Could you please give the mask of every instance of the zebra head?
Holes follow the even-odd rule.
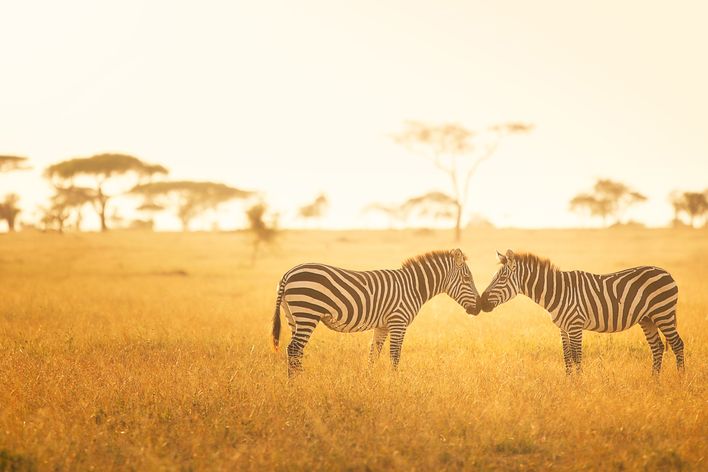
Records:
[[[478,315],[481,309],[478,303],[478,292],[475,286],[472,275],[465,261],[466,258],[460,249],[453,249],[450,253],[453,259],[453,263],[446,277],[445,282],[444,291],[459,304],[464,308],[468,314],[474,315]]]
[[[514,254],[511,250],[507,250],[506,255],[496,252],[502,266],[499,270],[483,293],[481,299],[481,309],[486,312],[492,311],[497,306],[510,300],[519,293],[519,287],[518,266],[516,258]]]

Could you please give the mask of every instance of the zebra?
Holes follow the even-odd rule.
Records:
[[[550,313],[553,322],[560,328],[566,373],[571,375],[573,363],[580,372],[583,330],[607,333],[625,330],[638,323],[642,329],[653,355],[653,373],[658,374],[661,368],[664,345],[657,331],[662,332],[675,355],[678,369],[682,372],[684,365],[684,344],[677,331],[676,310],[678,288],[672,276],[663,269],[651,266],[640,266],[609,274],[600,275],[582,271],[561,271],[548,260],[532,254],[515,254],[509,249],[505,255],[496,252],[502,266],[483,293],[480,302],[482,310],[487,312],[511,299],[519,293],[526,295]]]
[[[390,270],[355,271],[317,263],[301,264],[287,271],[279,282],[272,328],[273,349],[278,350],[280,331],[280,309],[282,304],[292,335],[291,340],[287,348],[289,377],[301,371],[303,351],[315,327],[321,321],[330,329],[341,332],[374,331],[369,354],[370,366],[379,356],[386,338],[390,335],[390,356],[392,365],[395,370],[399,363],[402,343],[406,330],[426,301],[439,294],[445,293],[466,309],[468,314],[479,315],[478,295],[471,272],[465,262],[466,258],[460,249],[429,252],[406,260],[400,269]]]

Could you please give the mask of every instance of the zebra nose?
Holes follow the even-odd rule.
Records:
[[[489,300],[488,295],[486,292],[482,295],[481,302],[481,309],[486,312],[492,311],[493,307]]]
[[[466,309],[466,312],[471,315],[476,316],[480,313],[481,309],[481,308],[478,303],[474,305],[468,305]]]

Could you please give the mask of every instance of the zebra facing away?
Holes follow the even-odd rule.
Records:
[[[509,249],[505,255],[497,253],[502,266],[481,296],[481,308],[486,312],[511,299],[519,293],[526,295],[549,312],[554,323],[560,328],[566,372],[570,375],[574,363],[580,371],[582,351],[582,331],[587,330],[606,333],[622,331],[638,323],[642,328],[653,355],[653,372],[658,373],[661,368],[664,346],[658,332],[662,332],[675,353],[678,370],[682,370],[684,363],[684,344],[676,329],[676,307],[678,295],[678,288],[672,276],[665,270],[650,266],[636,267],[609,274],[601,275],[580,271],[561,271],[549,261],[532,254],[515,254]]]
[[[273,347],[278,348],[280,332],[280,309],[282,304],[292,335],[287,351],[289,377],[300,370],[304,348],[317,324],[321,321],[330,329],[341,332],[357,332],[374,329],[369,358],[371,364],[379,355],[386,337],[390,335],[390,355],[393,368],[398,366],[402,342],[407,328],[413,320],[424,303],[440,293],[446,293],[464,308],[469,314],[476,315],[480,312],[477,301],[478,295],[471,273],[465,262],[465,257],[459,248],[448,251],[434,251],[408,259],[396,270],[353,271],[316,263],[301,264],[286,272],[279,283],[272,332]]]

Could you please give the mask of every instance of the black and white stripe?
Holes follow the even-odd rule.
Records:
[[[329,328],[341,332],[354,332],[374,330],[370,353],[370,362],[374,361],[379,355],[386,337],[390,335],[390,352],[392,364],[395,368],[399,362],[401,346],[407,328],[426,301],[441,293],[446,293],[472,314],[477,315],[480,310],[477,303],[478,294],[464,256],[458,248],[450,251],[435,251],[406,260],[400,269],[390,270],[353,271],[316,263],[298,265],[286,273],[280,281],[273,324],[273,342],[277,350],[280,331],[280,309],[282,305],[293,336],[288,347],[288,373],[292,374],[301,369],[301,360],[304,348],[317,324],[321,321]]]
[[[554,323],[560,328],[566,369],[569,374],[574,363],[579,370],[582,354],[582,330],[607,333],[622,331],[636,324],[641,325],[653,355],[653,369],[656,374],[661,368],[664,346],[658,332],[662,332],[675,353],[678,368],[682,370],[684,362],[683,342],[676,329],[676,309],[678,289],[673,277],[666,271],[658,267],[642,266],[602,275],[579,271],[561,271],[547,260],[531,254],[514,254],[510,249],[505,255],[498,254],[502,266],[482,296],[481,306],[484,311],[489,311],[520,293],[529,297],[549,312]]]

